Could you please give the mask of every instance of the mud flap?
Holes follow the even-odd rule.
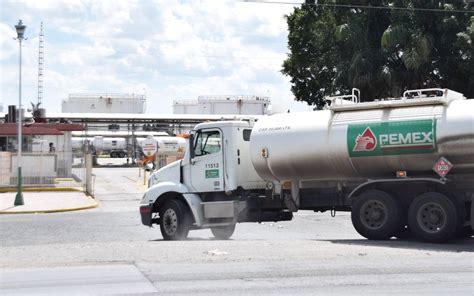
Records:
[[[292,212],[297,212],[299,208],[300,203],[298,182],[293,181],[292,183],[291,190],[291,194],[284,193],[284,202],[287,208]]]
[[[471,212],[470,219],[471,229],[474,230],[474,196],[471,196]]]

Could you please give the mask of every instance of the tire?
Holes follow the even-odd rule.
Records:
[[[111,152],[110,155],[111,158],[116,158],[117,156],[116,152]]]
[[[122,151],[118,153],[118,157],[120,158],[124,158],[126,154],[124,154],[126,153]]]
[[[211,227],[211,231],[214,236],[216,239],[225,240],[229,239],[233,234],[235,230],[236,224],[231,224],[233,225],[215,227]]]
[[[399,232],[401,222],[400,219],[400,207],[394,198],[387,193],[379,190],[368,190],[355,199],[352,206],[351,217],[353,225],[359,234],[371,240],[385,240],[390,238]]]
[[[181,200],[171,199],[164,203],[159,212],[160,218],[160,229],[164,240],[183,240],[187,238],[190,228],[190,214],[188,208]]]
[[[434,243],[441,243],[453,238],[460,226],[460,221],[455,203],[444,195],[436,192],[428,192],[416,197],[410,206],[408,216],[409,227],[416,238],[423,241]]]

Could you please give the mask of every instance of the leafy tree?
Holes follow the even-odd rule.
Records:
[[[317,6],[313,0],[308,0],[287,17],[289,31],[288,42],[290,53],[283,64],[282,73],[291,77],[292,90],[297,100],[306,102],[320,108],[324,105],[324,97],[328,95],[348,93],[352,87],[360,88],[363,102],[389,96],[399,96],[405,89],[435,87],[447,87],[463,93],[469,97],[474,97],[474,60],[473,56],[474,28],[474,15],[470,3],[459,1],[450,3],[446,1],[408,0],[392,0],[378,1],[374,0],[348,1],[319,1]],[[391,9],[379,9],[383,7]]]

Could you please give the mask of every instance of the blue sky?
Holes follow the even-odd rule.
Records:
[[[233,1],[125,0],[39,0],[35,1],[1,0],[0,21],[0,75],[0,101],[5,106],[18,103],[18,42],[12,39],[16,35],[14,26],[20,18],[27,26],[23,51],[23,98],[24,106],[37,101],[38,38],[41,20],[43,21],[45,38],[44,87],[44,106],[50,112],[60,112],[61,101],[71,93],[83,92],[88,93],[145,93],[147,97],[147,113],[171,113],[173,99],[195,99],[200,95],[265,95],[270,97],[276,108],[297,111],[310,110],[306,104],[295,102],[290,90],[289,78],[280,73],[282,63],[287,53],[287,28],[284,15],[291,13],[294,8],[290,5],[248,3]]]

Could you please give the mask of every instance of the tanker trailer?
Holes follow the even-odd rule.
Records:
[[[112,138],[101,136],[94,136],[93,138],[89,138],[89,145],[93,146],[93,148],[97,153],[99,155],[103,153],[108,154],[112,158],[123,158],[127,156],[127,143],[125,137],[110,137]]]
[[[186,139],[182,137],[164,136],[149,136],[146,138],[137,138],[138,147],[143,148],[143,143],[146,139],[150,139],[156,141],[158,148],[156,152],[158,156],[183,156],[185,151],[186,145]]]
[[[171,164],[153,174],[149,180],[149,187],[141,202],[140,210],[143,225],[159,224],[164,239],[184,239],[191,229],[210,228],[217,238],[229,238],[233,233],[236,223],[291,220],[293,211],[308,210],[317,212],[332,211],[350,211],[354,227],[364,238],[380,240],[398,236],[409,230],[417,239],[432,242],[444,242],[465,230],[471,232],[473,228],[474,140],[474,100],[466,100],[462,94],[447,89],[426,89],[406,92],[402,98],[374,102],[360,103],[356,95],[328,99],[333,104],[326,110],[310,112],[277,114],[248,120],[203,123],[196,126],[189,139],[189,147],[183,160]]]
[[[146,138],[142,138],[137,141],[141,149],[143,149],[143,143],[145,143],[145,140],[150,141],[155,141],[157,149],[155,154],[153,157],[153,169],[156,167],[160,168],[166,165],[170,162],[175,161],[181,159],[184,155],[186,147],[186,139],[182,137],[163,136],[159,136],[155,137],[153,136],[149,136]]]
[[[298,114],[280,114],[259,120],[254,126],[250,143],[252,162],[258,174],[265,180],[273,181],[276,185],[287,183],[288,190],[281,190],[287,197],[288,208],[320,211],[329,210],[351,210],[351,218],[354,226],[361,235],[370,239],[387,239],[408,228],[420,239],[436,242],[445,241],[472,222],[472,206],[474,179],[474,100],[466,100],[461,94],[447,90],[430,89],[423,91],[406,92],[402,99],[357,104],[357,97],[351,96],[353,104],[334,105],[328,110]],[[449,176],[445,175],[452,166]]]
[[[158,148],[157,151],[157,155],[160,156],[173,156],[180,157],[184,156],[184,154],[186,146],[186,141],[184,138],[180,137],[162,136],[158,136],[160,137],[154,137],[157,143]]]

